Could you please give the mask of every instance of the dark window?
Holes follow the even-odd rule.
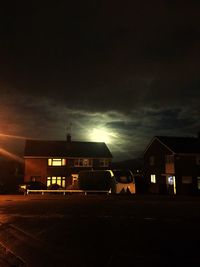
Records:
[[[166,155],[166,163],[170,164],[168,163],[174,163],[174,155]]]
[[[113,171],[116,181],[120,183],[129,183],[133,182],[133,176],[131,172],[130,171],[116,170],[114,171]]]
[[[75,159],[74,164],[74,166],[79,167],[91,167],[92,165],[92,160],[90,159],[80,158],[82,159]]]
[[[149,159],[149,163],[151,166],[155,165],[155,157],[154,156],[150,156]]]
[[[109,165],[109,160],[105,159],[100,159],[99,162],[99,166],[102,167],[108,167]]]
[[[31,176],[30,178],[31,182],[33,182],[40,181],[41,177],[42,176]]]

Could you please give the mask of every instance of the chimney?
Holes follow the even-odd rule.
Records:
[[[71,141],[71,135],[69,134],[67,134],[67,143],[70,143]]]

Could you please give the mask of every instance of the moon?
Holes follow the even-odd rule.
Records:
[[[99,142],[111,143],[111,134],[107,131],[109,130],[104,129],[100,129],[94,128],[90,134],[90,136],[92,140],[92,141]]]

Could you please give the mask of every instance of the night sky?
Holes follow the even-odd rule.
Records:
[[[151,139],[154,135],[196,136],[200,128],[200,1],[157,0],[153,1],[114,0],[40,1],[22,1],[4,1],[0,8],[0,145],[13,151],[20,148],[23,139],[13,137],[64,140],[66,135],[66,131],[70,131],[73,140],[90,141],[105,141],[113,154],[115,160],[121,160],[139,157]],[[103,135],[101,140],[97,133]]]

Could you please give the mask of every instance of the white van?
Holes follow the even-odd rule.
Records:
[[[119,194],[120,193],[128,193],[135,194],[136,192],[135,182],[134,177],[131,171],[129,170],[112,170],[114,182],[114,187],[112,188],[112,192],[115,193]]]
[[[119,194],[122,193],[128,193],[135,194],[136,191],[134,178],[132,172],[129,170],[89,170],[87,171],[80,171],[78,179],[78,185],[79,189],[84,190],[100,190],[98,191],[104,190],[111,191],[109,192]]]

